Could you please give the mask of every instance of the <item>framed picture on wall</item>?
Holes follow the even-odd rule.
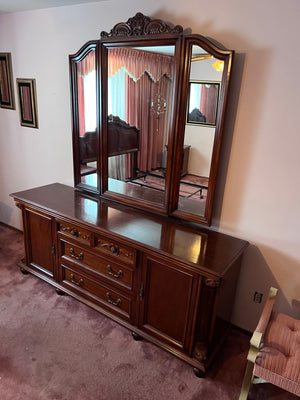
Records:
[[[202,125],[214,127],[216,126],[216,123],[218,106],[220,90],[220,82],[204,81],[190,81],[188,89],[188,98],[187,121],[188,124]]]
[[[38,128],[37,100],[36,93],[36,84],[35,79],[17,79],[17,87],[19,103],[20,123],[23,126],[35,128]]]
[[[12,64],[11,59],[11,53],[0,53],[0,108],[15,109],[14,93],[13,86]]]

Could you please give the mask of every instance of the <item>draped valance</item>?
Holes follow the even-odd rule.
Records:
[[[154,82],[158,82],[164,75],[172,79],[174,74],[174,57],[150,52],[146,51],[126,48],[114,48],[108,50],[108,76],[111,77],[117,73],[122,68],[124,68],[128,74],[134,81],[138,81],[146,71]]]
[[[78,75],[84,76],[91,72],[91,71],[95,70],[95,52],[96,51],[92,50],[78,63],[77,67],[77,71]]]

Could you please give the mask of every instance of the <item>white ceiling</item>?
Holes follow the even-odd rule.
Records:
[[[95,2],[102,1],[106,0],[0,0],[0,14],[10,13],[15,12],[32,10],[39,9],[56,7],[72,5],[79,4]]]

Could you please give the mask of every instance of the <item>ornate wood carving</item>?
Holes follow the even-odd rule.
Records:
[[[207,287],[216,288],[220,286],[220,281],[219,279],[217,280],[212,279],[208,278],[204,278],[203,281],[203,285]]]
[[[61,231],[69,233],[73,236],[88,241],[90,240],[90,236],[81,232],[75,228],[73,227],[65,226],[62,224],[60,224],[61,230]]]
[[[206,361],[207,357],[208,349],[207,343],[203,342],[196,342],[193,353],[193,357],[197,359],[198,361],[202,363]]]
[[[183,27],[177,24],[174,28],[170,25],[159,19],[152,19],[146,16],[141,13],[137,13],[134,17],[128,19],[128,21],[116,24],[110,32],[101,31],[101,39],[117,37],[129,37],[138,36],[153,35],[166,34],[170,33],[179,34],[183,32]]]

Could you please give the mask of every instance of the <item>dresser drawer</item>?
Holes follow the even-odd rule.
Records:
[[[130,267],[123,265],[119,265],[112,260],[108,260],[83,248],[70,242],[62,240],[60,242],[60,251],[61,259],[69,263],[81,265],[88,273],[99,275],[108,280],[115,285],[132,291],[134,284],[135,270],[130,269]]]
[[[87,230],[80,227],[75,224],[70,223],[63,221],[58,220],[57,223],[57,230],[62,233],[67,235],[68,236],[75,238],[85,243],[90,244],[91,238],[91,233]]]
[[[125,245],[117,241],[108,239],[104,236],[95,235],[95,242],[94,244],[96,249],[103,254],[108,255],[113,257],[120,262],[121,262],[135,266],[136,264],[136,253],[137,253],[135,249],[127,245]]]
[[[79,294],[106,309],[112,313],[131,323],[135,323],[135,301],[131,298],[119,293],[119,292],[112,288],[108,285],[104,285],[94,280],[89,278],[84,274],[77,272],[75,268],[70,268],[62,264],[62,282],[63,286],[70,288],[75,292],[79,293]]]

